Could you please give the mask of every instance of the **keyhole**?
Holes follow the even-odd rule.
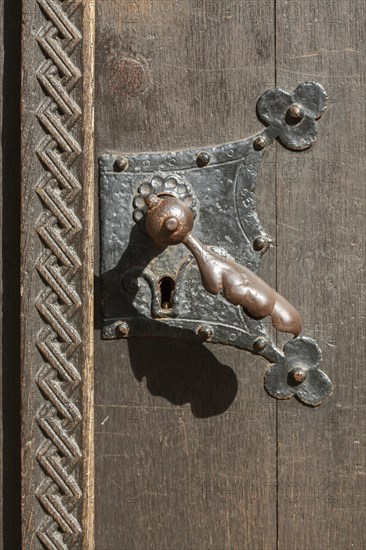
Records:
[[[161,299],[161,305],[162,309],[172,309],[172,294],[174,290],[175,285],[175,281],[170,277],[163,277],[159,283]]]

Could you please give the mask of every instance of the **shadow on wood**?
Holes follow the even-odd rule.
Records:
[[[3,547],[16,550],[21,547],[20,474],[20,345],[19,341],[20,327],[20,259],[19,254],[20,240],[20,90],[21,42],[21,2],[17,0],[3,3],[3,97],[2,122],[2,178],[3,216],[2,229],[3,301],[2,352],[2,420],[3,430],[2,459]]]
[[[204,418],[221,414],[226,411],[234,400],[237,393],[238,385],[237,378],[233,370],[226,365],[222,365],[206,346],[198,342],[165,338],[160,337],[150,338],[129,338],[128,343],[131,367],[137,380],[141,381],[146,377],[146,385],[151,394],[163,397],[173,404],[179,406],[190,402],[192,413],[195,417]],[[101,287],[99,278],[95,276],[95,328],[101,329]],[[126,307],[133,308],[132,297]],[[152,325],[159,322],[151,320]]]
[[[238,385],[237,377],[232,369],[220,363],[207,347],[201,344],[193,342],[171,340],[163,338],[159,339],[130,339],[128,342],[132,371],[139,382],[145,378],[147,387],[152,395],[162,396],[174,405],[182,405],[190,402],[192,413],[195,417],[204,418],[221,414],[226,411],[234,400],[237,393]]]

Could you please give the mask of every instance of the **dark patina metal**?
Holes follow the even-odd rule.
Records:
[[[316,120],[325,109],[326,97],[322,86],[312,83],[303,83],[291,94],[275,88],[264,93],[258,103],[258,116],[269,126],[260,134],[238,142],[192,150],[119,156],[109,154],[100,158],[100,187],[102,242],[103,338],[154,335],[228,344],[260,354],[274,364],[266,374],[265,387],[271,395],[283,399],[295,395],[308,404],[317,405],[331,392],[331,383],[326,375],[319,370],[320,352],[315,341],[299,336],[302,321],[295,308],[256,275],[262,254],[268,249],[271,240],[261,226],[255,210],[254,190],[260,162],[267,146],[276,138],[291,149],[302,149],[311,145],[316,135]],[[286,344],[282,353],[274,344],[260,320],[269,315],[276,330],[291,332],[297,337]],[[293,361],[298,349],[301,360]]]

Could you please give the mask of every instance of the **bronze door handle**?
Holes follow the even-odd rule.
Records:
[[[182,243],[190,250],[197,262],[201,275],[202,282],[205,289],[213,295],[221,293],[230,304],[241,306],[247,314],[256,319],[262,319],[270,315],[274,328],[279,331],[291,333],[296,336],[300,334],[302,326],[301,317],[297,311],[289,302],[249,269],[211,250],[192,234],[194,223],[194,217],[190,208],[180,200],[172,196],[167,195],[159,196],[152,194],[145,199],[148,209],[146,215],[146,229],[155,244],[162,248]]]

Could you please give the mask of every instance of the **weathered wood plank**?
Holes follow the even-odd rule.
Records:
[[[105,550],[118,548],[139,549],[274,549],[276,545],[276,404],[263,390],[264,362],[248,353],[222,346],[210,347],[162,340],[101,341],[97,325],[96,342],[96,547]],[[160,150],[224,142],[247,136],[261,128],[255,113],[256,101],[263,91],[274,85],[274,1],[240,1],[160,0],[136,2],[98,0],[97,5],[96,74],[96,142],[98,155],[107,151]],[[275,230],[274,160],[269,152],[258,179],[259,209],[263,223],[270,234]],[[266,259],[261,275],[275,285],[275,260],[272,252]]]
[[[22,496],[23,548],[93,548],[93,404],[92,321],[93,287],[92,283],[93,249],[93,102],[93,0],[52,1],[48,0],[27,0],[23,5],[22,164],[22,197],[21,290],[22,300],[21,323],[22,409]]]
[[[365,4],[363,0],[322,2],[307,0],[300,3],[277,0],[277,83],[291,89],[302,80],[320,81],[329,92],[329,107],[320,124],[318,141],[312,149],[294,158],[294,154],[278,147],[278,271],[279,291],[285,292],[304,314],[304,332],[317,338],[323,351],[323,365],[335,384],[334,394],[326,404],[315,410],[304,408],[294,401],[279,403],[279,548],[310,550],[365,548],[366,482],[365,422],[366,414],[364,361],[365,349],[365,178],[366,174],[364,113],[365,109]]]

